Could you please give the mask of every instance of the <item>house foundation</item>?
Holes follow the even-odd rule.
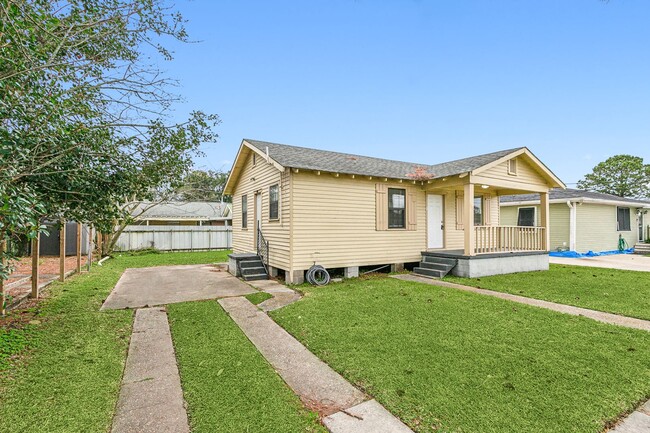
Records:
[[[344,268],[344,278],[354,278],[359,277],[359,267],[357,266],[350,266],[352,267],[348,267]]]

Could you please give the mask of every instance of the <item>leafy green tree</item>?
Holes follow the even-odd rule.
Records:
[[[106,232],[127,212],[126,202],[151,199],[161,191],[177,189],[190,168],[201,143],[216,140],[217,136],[213,131],[219,120],[217,116],[195,111],[185,123],[170,122],[170,111],[180,96],[171,93],[176,82],[164,76],[152,58],[172,59],[171,53],[162,45],[165,40],[188,41],[182,16],[168,7],[163,0],[0,0],[0,167],[0,237],[5,239],[26,234],[33,237],[40,227],[42,217],[65,218],[89,222]]]
[[[650,197],[650,165],[643,162],[643,158],[630,155],[616,155],[596,165],[593,169],[592,173],[585,175],[584,179],[578,181],[578,187],[582,189],[616,195],[621,197],[642,198],[646,198]]]
[[[188,173],[183,180],[183,184],[177,191],[175,198],[180,201],[222,201],[229,202],[231,198],[223,196],[223,192],[228,175],[228,173],[210,170],[206,171],[202,170],[193,170]]]

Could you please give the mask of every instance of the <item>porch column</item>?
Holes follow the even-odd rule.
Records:
[[[475,242],[474,219],[474,184],[469,183],[464,185],[463,223],[464,233],[464,255],[469,256],[475,255]]]
[[[543,244],[542,246],[544,251],[550,251],[550,227],[549,204],[549,192],[541,192],[540,195],[540,226],[544,228]]]

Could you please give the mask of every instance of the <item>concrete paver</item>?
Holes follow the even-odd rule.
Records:
[[[163,307],[140,309],[136,311],[122,385],[111,432],[116,433],[189,433],[189,426],[167,316]]]
[[[550,257],[548,262],[555,264],[559,264],[581,266],[627,270],[650,272],[650,257],[646,257],[642,255],[634,254],[618,254],[616,255],[591,257],[585,258],[574,258]]]
[[[395,417],[374,399],[360,404],[343,411],[338,412],[323,419],[324,425],[328,428],[331,433],[412,433],[412,430]]]
[[[240,296],[253,293],[254,289],[228,273],[223,266],[203,265],[183,265],[181,266],[168,266],[145,268],[131,268],[126,270],[102,306],[101,310],[145,307],[180,302],[211,299],[229,296]]]
[[[587,317],[605,323],[637,329],[646,331],[650,331],[650,321],[623,316],[572,306],[515,295],[483,289],[417,276],[410,274],[399,274],[391,277],[398,279],[445,287],[453,288],[461,290],[494,297],[551,310],[571,315]]]

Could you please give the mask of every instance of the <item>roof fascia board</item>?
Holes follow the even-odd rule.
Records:
[[[588,198],[584,197],[573,197],[575,198],[557,199],[549,200],[550,204],[562,204],[569,202],[591,204],[599,204],[623,207],[644,208],[650,208],[650,204],[637,203],[621,201]],[[500,203],[500,206],[509,206],[532,205],[537,205],[541,202],[538,200],[526,200],[524,201],[517,201]]]

